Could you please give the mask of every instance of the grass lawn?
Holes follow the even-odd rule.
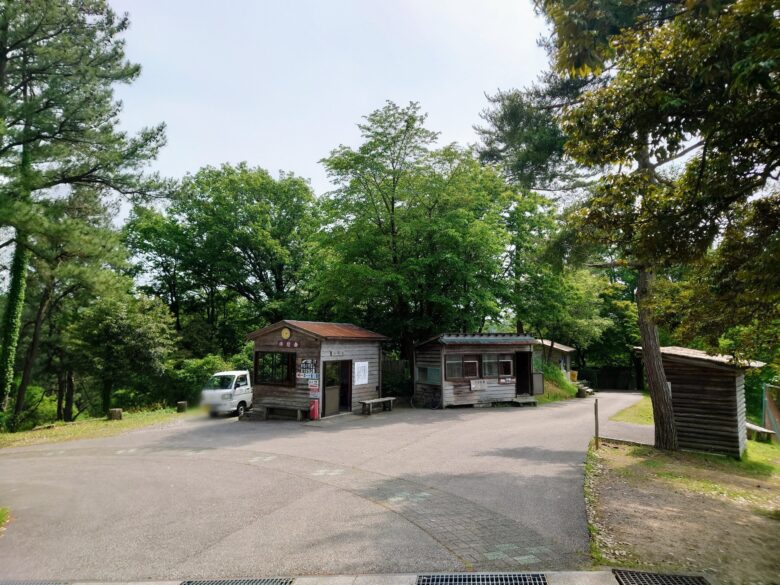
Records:
[[[610,420],[645,425],[653,425],[653,416],[651,399],[649,395],[645,394],[638,402],[612,416]]]
[[[7,508],[0,507],[0,535],[3,530],[5,525],[10,517],[10,510]]]
[[[741,461],[721,456],[683,452],[669,453],[650,448],[604,443],[600,450],[591,449],[586,462],[585,498],[587,503],[592,557],[596,564],[656,570],[705,573],[721,584],[752,583],[772,583],[778,573],[777,551],[780,547],[780,445],[749,441],[747,454]]]
[[[195,410],[184,414],[176,413],[175,408],[133,412],[124,412],[122,421],[112,421],[102,418],[93,418],[81,420],[71,423],[56,422],[52,427],[14,433],[0,433],[0,448],[25,446],[30,445],[61,442],[70,440],[105,437],[115,435],[128,430],[166,422],[192,414]]]

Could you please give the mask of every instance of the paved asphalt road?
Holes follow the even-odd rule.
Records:
[[[399,573],[424,571],[576,569],[586,562],[588,544],[582,488],[584,454],[593,429],[593,398],[530,408],[461,409],[441,411],[399,409],[369,417],[349,416],[308,424],[285,421],[245,422],[191,418],[114,437],[0,451],[0,505],[11,508],[13,519],[0,539],[0,579],[142,580],[352,573]],[[638,399],[638,393],[600,393],[599,402],[602,421]]]

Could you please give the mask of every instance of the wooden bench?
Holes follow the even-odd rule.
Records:
[[[748,422],[746,424],[747,438],[763,442],[771,442],[773,434],[775,436],[775,432],[769,429]]]
[[[384,397],[386,398],[381,398],[359,401],[362,406],[362,413],[367,415],[371,415],[373,410],[373,406],[377,404],[381,404],[383,408],[383,412],[387,410],[392,411],[393,407],[393,404],[396,399],[395,397]]]
[[[296,418],[298,422],[303,421],[305,415],[308,415],[310,409],[306,408],[282,407],[272,407],[266,406],[264,407],[260,407],[261,418],[264,420],[268,420],[269,416],[272,414],[271,410],[295,411],[297,414]]]

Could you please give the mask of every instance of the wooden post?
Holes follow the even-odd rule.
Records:
[[[595,426],[595,446],[597,450],[600,448],[599,430],[598,403],[598,398],[596,398],[594,404]]]
[[[113,408],[108,410],[108,420],[122,420],[122,409],[120,408]]]
[[[185,401],[181,401],[177,402],[177,411],[178,413],[182,413],[186,412],[188,405],[189,404]]]

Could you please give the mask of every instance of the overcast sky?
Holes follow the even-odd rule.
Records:
[[[357,121],[389,99],[401,104],[417,100],[429,115],[429,128],[441,132],[441,142],[474,143],[473,127],[486,103],[485,94],[534,82],[547,61],[535,42],[544,30],[544,22],[533,14],[531,0],[277,0],[109,0],[117,11],[130,13],[131,28],[127,35],[128,58],[143,65],[141,77],[134,85],[118,89],[125,106],[122,121],[129,130],[166,121],[168,142],[154,167],[165,175],[178,178],[205,165],[245,161],[276,173],[280,170],[291,171],[310,180],[318,195],[331,187],[318,161],[339,144],[358,145]]]

